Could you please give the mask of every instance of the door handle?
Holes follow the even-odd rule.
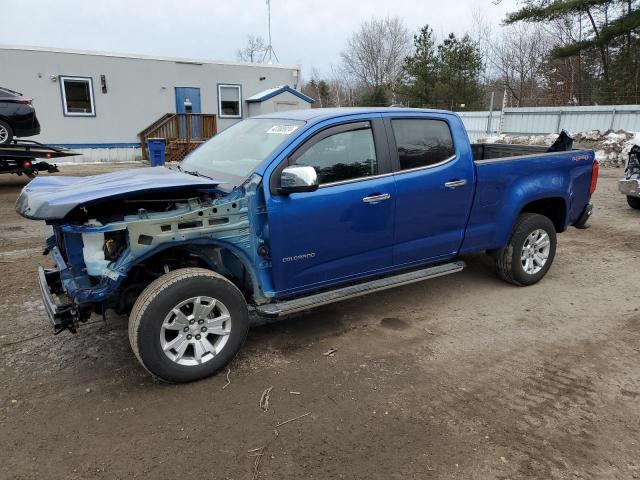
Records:
[[[467,184],[467,180],[466,179],[463,179],[459,180],[453,180],[443,183],[446,188],[452,189],[456,188],[461,187]]]
[[[391,196],[388,192],[383,194],[378,194],[367,196],[362,199],[363,202],[368,204],[377,203],[381,201],[387,200],[391,198]]]

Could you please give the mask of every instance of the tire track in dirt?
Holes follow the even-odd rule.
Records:
[[[575,459],[588,459],[595,448],[591,426],[596,416],[594,409],[596,398],[596,394],[592,379],[577,372],[574,365],[565,358],[559,358],[554,361],[544,361],[538,369],[525,377],[519,387],[511,389],[493,389],[488,392],[493,406],[494,418],[500,418],[500,412],[508,411],[515,406],[520,415],[512,424],[510,445],[504,445],[514,452],[517,462],[516,473],[522,478],[556,478],[561,476],[561,472],[571,467],[571,462]],[[519,363],[524,360],[524,356],[516,356],[513,363]],[[565,446],[572,445],[569,456]]]
[[[466,443],[471,454],[464,467],[469,478],[486,478],[479,474],[479,465],[485,466],[493,478],[509,479],[598,478],[614,470],[624,472],[635,459],[614,443],[604,429],[608,420],[623,415],[634,415],[634,392],[640,396],[640,374],[636,371],[640,358],[640,317],[635,313],[610,321],[606,329],[590,336],[584,335],[571,339],[560,333],[556,338],[538,338],[535,343],[528,344],[517,341],[505,348],[498,344],[493,351],[483,352],[473,363],[458,357],[453,362],[449,355],[439,353],[442,362],[423,364],[446,390],[437,394],[438,401],[420,408],[445,424],[453,425],[457,440],[447,440],[440,445],[436,457],[444,456],[455,444]],[[640,439],[640,424],[626,424],[627,432]],[[403,390],[397,394],[398,401],[408,394]]]

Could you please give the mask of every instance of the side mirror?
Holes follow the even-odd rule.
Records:
[[[309,192],[317,190],[319,185],[317,174],[314,168],[310,166],[303,166],[295,165],[284,168],[281,173],[279,193],[286,194],[300,192]]]

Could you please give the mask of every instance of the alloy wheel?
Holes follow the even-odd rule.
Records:
[[[7,128],[2,125],[0,125],[0,144],[3,144],[7,142],[9,137],[9,133],[7,129]]]
[[[523,269],[527,274],[534,275],[541,271],[546,263],[549,256],[551,245],[551,241],[547,231],[540,229],[536,229],[526,238],[521,251],[521,261]]]
[[[227,308],[222,302],[211,297],[203,296],[189,298],[181,302],[173,308],[165,318],[160,331],[160,342],[162,350],[171,361],[184,366],[197,366],[210,360],[220,353],[228,341],[232,326],[231,317]]]

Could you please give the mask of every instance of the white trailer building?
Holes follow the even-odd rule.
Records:
[[[41,134],[30,139],[49,144],[66,146],[82,152],[89,161],[133,160],[141,157],[140,141],[153,136],[176,137],[167,139],[179,158],[200,142],[237,121],[252,115],[286,109],[309,108],[314,101],[296,90],[301,76],[300,65],[245,64],[241,63],[68,50],[34,47],[0,46],[0,86],[18,91],[32,99],[42,129]],[[190,113],[188,125],[185,113]]]

